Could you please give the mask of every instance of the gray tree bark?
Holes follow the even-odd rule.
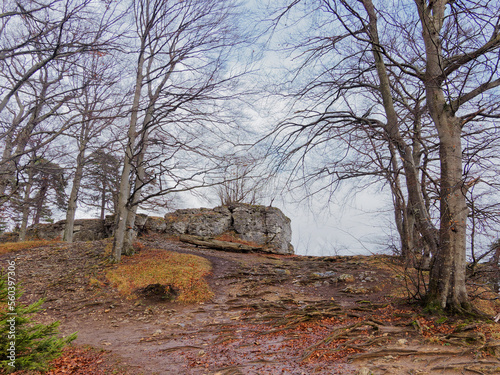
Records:
[[[378,34],[377,21],[377,15],[371,0],[362,0],[364,6],[369,16],[369,35],[376,68],[379,79],[379,89],[383,100],[383,104],[387,119],[385,130],[395,146],[402,161],[405,173],[406,183],[408,194],[408,206],[409,214],[413,216],[418,230],[432,253],[436,253],[438,246],[438,239],[436,236],[436,230],[432,223],[424,202],[420,184],[418,168],[415,164],[414,155],[412,149],[404,140],[399,131],[399,121],[395,109],[391,91],[391,86],[386,67],[384,62],[382,49]]]
[[[24,188],[24,199],[22,211],[22,216],[19,235],[19,241],[24,241],[26,238],[29,216],[30,212],[31,200],[30,196],[32,191],[33,181],[33,175],[34,173],[33,168],[29,168],[28,173],[28,179]]]
[[[136,132],[141,94],[144,76],[143,75],[143,68],[145,60],[144,56],[145,46],[145,39],[143,39],[139,56],[132,109],[131,118],[128,130],[128,137],[127,146],[125,152],[124,162],[121,179],[116,216],[116,226],[113,247],[113,260],[119,263],[124,247],[124,241],[127,223],[128,213],[131,207],[129,203],[130,193],[130,182],[129,180],[133,161],[136,136]]]
[[[426,69],[424,82],[426,90],[427,104],[439,137],[440,143],[439,151],[440,155],[441,177],[440,196],[440,247],[434,255],[434,263],[432,268],[429,288],[428,303],[459,312],[471,309],[465,283],[466,275],[466,224],[468,212],[465,195],[466,189],[463,178],[462,168],[461,123],[446,101],[442,85],[444,77],[443,70],[444,65],[441,46],[440,33],[444,23],[447,0],[438,0],[428,4],[422,0],[415,0],[421,21],[426,57]]]
[[[70,196],[68,202],[68,207],[66,213],[66,219],[64,232],[63,237],[63,241],[71,243],[73,242],[74,223],[77,206],[78,193],[80,189],[81,181],[82,181],[84,164],[85,158],[86,142],[83,142],[80,146],[76,161],[76,167],[75,174],[73,179],[71,191]]]
[[[123,243],[123,253],[130,256],[133,252],[133,243],[136,239],[137,233],[135,226],[135,222],[138,208],[138,204],[141,196],[141,189],[143,188],[145,181],[145,172],[144,159],[148,137],[148,130],[144,130],[143,136],[141,138],[141,142],[142,146],[138,155],[137,156],[137,160],[136,175],[134,183],[134,194],[131,201],[131,206],[128,212],[126,224],[126,231]],[[148,114],[147,114],[144,122],[147,124],[151,119],[152,115],[152,110],[148,110]]]

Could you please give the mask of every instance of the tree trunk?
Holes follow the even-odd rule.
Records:
[[[440,32],[444,22],[447,0],[437,0],[427,6],[426,0],[415,0],[417,4],[426,51],[426,69],[424,81],[428,108],[438,133],[440,144],[439,152],[440,156],[441,179],[440,184],[440,229],[439,233],[440,245],[438,252],[434,256],[431,272],[427,300],[428,306],[435,306],[455,312],[463,312],[469,310],[471,306],[468,298],[465,281],[466,263],[466,223],[468,211],[465,194],[465,187],[463,179],[462,168],[461,124],[447,104],[442,86],[445,78],[443,74],[443,61],[440,36]]]
[[[179,238],[180,241],[196,245],[225,251],[242,252],[268,252],[273,253],[270,251],[263,246],[251,246],[234,242],[216,240],[212,238],[188,235],[181,235]]]
[[[2,181],[0,184],[0,196],[4,196],[7,188],[15,179],[16,167],[19,164],[28,144],[31,134],[34,130],[37,123],[36,120],[38,116],[40,106],[36,106],[29,121],[14,140],[8,138],[2,157]]]
[[[105,219],[106,199],[106,185],[105,181],[102,181],[102,189],[101,200],[100,215],[100,219],[103,220]]]
[[[399,120],[395,109],[391,91],[391,86],[386,67],[383,58],[383,54],[378,35],[377,22],[377,17],[373,4],[371,0],[361,0],[369,16],[369,27],[368,31],[372,48],[372,51],[379,81],[379,88],[382,98],[387,120],[385,131],[396,148],[403,163],[403,168],[405,172],[406,184],[408,195],[408,204],[409,214],[415,218],[415,224],[424,241],[432,253],[437,252],[438,240],[436,236],[436,231],[424,202],[419,181],[419,176],[418,169],[415,163],[412,150],[405,142],[399,130]]]
[[[401,185],[399,175],[398,155],[393,144],[389,142],[389,148],[391,155],[391,166],[392,170],[388,172],[391,174],[388,178],[390,185],[392,194],[396,226],[400,239],[401,246],[400,253],[402,259],[407,265],[412,259],[412,253],[414,249],[413,234],[415,223],[411,214],[408,209]]]
[[[80,145],[80,149],[76,161],[76,166],[75,175],[73,181],[66,214],[66,219],[64,232],[63,236],[63,240],[72,244],[73,240],[73,236],[75,215],[77,207],[78,192],[79,192],[81,182],[83,175],[83,171],[85,156],[86,143],[84,142]]]
[[[438,252],[434,258],[429,288],[429,302],[438,303],[441,307],[459,312],[470,308],[466,287],[466,224],[468,212],[465,196],[462,174],[462,158],[460,136],[461,130],[459,126],[448,126],[440,137],[441,143],[440,148],[441,170],[440,213],[441,217],[440,224],[440,241],[441,245]],[[456,118],[453,122],[457,123]]]
[[[125,151],[124,164],[121,178],[116,215],[116,226],[113,247],[113,260],[119,263],[123,251],[128,213],[131,207],[129,202],[130,194],[130,174],[132,170],[132,165],[134,157],[134,150],[135,146],[137,122],[144,76],[143,73],[145,42],[143,38],[137,69],[137,72],[130,124],[128,131],[128,137],[127,146]]]
[[[24,241],[26,238],[27,229],[29,217],[31,202],[30,198],[33,182],[33,171],[30,164],[28,172],[28,180],[25,186],[23,207],[22,210],[22,218],[19,235],[19,241]]]
[[[129,208],[128,201],[130,190],[129,176],[131,171],[131,163],[132,161],[129,157],[127,152],[125,157],[120,186],[118,204],[116,215],[116,226],[113,245],[113,257],[115,262],[119,262],[121,258],[126,227],[126,221]]]
[[[35,198],[35,204],[34,211],[33,224],[39,224],[42,217],[44,203],[45,203],[48,187],[47,182],[44,182],[42,185]]]
[[[19,241],[25,241],[26,237],[29,215],[30,210],[28,205],[24,205],[22,211],[22,217],[19,235]]]
[[[145,174],[144,159],[145,153],[149,136],[148,125],[152,118],[154,109],[154,106],[150,106],[147,111],[143,123],[143,131],[139,146],[140,151],[136,157],[136,173],[133,194],[131,201],[131,206],[127,216],[126,229],[123,246],[123,252],[127,255],[132,255],[134,251],[133,248],[133,243],[138,235],[135,226],[135,221],[138,209],[138,205],[141,195],[141,191],[145,183],[146,173]]]
[[[11,138],[7,136],[2,156],[0,174],[0,206],[4,204],[8,199],[6,195],[7,187],[12,184],[12,177],[16,167],[12,165],[12,161],[10,160],[13,150],[13,146]]]
[[[15,167],[14,162],[11,158],[14,151],[15,144],[14,143],[14,134],[20,125],[24,116],[24,108],[25,108],[20,100],[18,100],[19,112],[15,117],[10,128],[5,135],[4,149],[2,154],[2,158],[0,164],[0,206],[7,201],[8,198],[5,195],[8,186],[12,184],[12,177],[15,172]]]

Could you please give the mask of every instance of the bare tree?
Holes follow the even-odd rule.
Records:
[[[500,79],[496,66],[499,62],[500,39],[499,6],[492,10],[490,4],[479,1],[474,4],[439,1],[428,4],[421,0],[415,2],[417,6],[425,48],[426,68],[421,78],[426,90],[427,105],[434,124],[438,132],[440,144],[441,179],[440,186],[440,246],[432,267],[429,295],[429,303],[436,303],[443,308],[448,307],[457,311],[469,310],[470,306],[465,285],[466,245],[466,227],[468,211],[465,196],[467,190],[477,182],[478,178],[465,179],[463,174],[462,151],[462,137],[464,125],[474,120],[498,115],[497,93],[495,89],[500,85]],[[489,17],[483,18],[482,10],[489,12],[493,11]],[[450,36],[444,41],[442,35]]]
[[[83,61],[103,55],[113,47],[113,40],[118,37],[119,32],[111,33],[120,17],[110,8],[98,8],[90,1],[77,1],[55,0],[51,1],[32,1],[24,5],[16,1],[3,2],[5,12],[0,15],[0,60],[2,78],[0,86],[0,113],[1,127],[0,138],[3,148],[2,157],[0,161],[1,176],[0,187],[0,196],[3,202],[9,197],[7,190],[10,186],[10,194],[15,191],[15,173],[23,156],[33,151],[26,148],[30,138],[43,135],[43,141],[38,140],[32,144],[38,147],[46,146],[75,123],[66,103],[81,95],[82,87],[68,86],[67,79]]]
[[[2,86],[2,96],[0,102],[0,113],[3,112],[9,102],[20,89],[24,85],[42,69],[48,67],[54,62],[67,59],[73,56],[92,51],[102,51],[111,47],[110,43],[117,35],[110,35],[110,28],[114,26],[117,18],[110,7],[104,12],[98,10],[91,0],[78,1],[64,0],[36,0],[22,4],[18,1],[8,0],[3,2],[2,13],[0,13],[0,63],[3,69],[7,69],[15,60],[23,60],[25,68],[19,71],[14,80],[7,86]]]
[[[283,21],[297,6],[310,13],[316,34],[291,52],[305,50],[299,72],[313,69],[310,82],[300,93],[300,99],[308,105],[315,99],[313,106],[299,112],[277,129],[286,136],[279,142],[288,155],[307,154],[316,149],[326,150],[325,145],[337,138],[349,141],[333,155],[334,161],[318,170],[316,176],[327,175],[333,184],[351,178],[380,176],[380,165],[370,160],[376,151],[385,150],[381,160],[392,163],[390,176],[403,175],[406,200],[406,212],[410,214],[419,235],[432,254],[431,280],[426,295],[428,305],[459,312],[470,311],[465,282],[466,257],[467,191],[479,181],[478,176],[464,175],[462,139],[471,133],[463,131],[467,127],[480,131],[482,125],[499,116],[497,87],[500,83],[497,68],[500,43],[498,6],[486,1],[461,2],[414,0],[393,3],[389,11],[370,0],[352,1],[319,0],[309,5],[299,0],[292,3],[277,18]],[[396,197],[395,207],[404,207],[402,197]],[[359,134],[362,128],[369,129],[370,138]],[[396,180],[392,177],[394,194],[398,190]],[[401,168],[394,162],[395,156],[401,161]],[[326,67],[318,72],[315,67]]]
[[[101,219],[105,219],[105,213],[115,213],[117,209],[118,194],[119,190],[121,161],[115,156],[113,150],[105,149],[99,149],[90,153],[87,158],[84,167],[82,182],[82,190],[80,195],[82,204],[88,207],[99,209]]]
[[[198,158],[210,155],[210,147],[200,138],[203,125],[218,110],[217,101],[229,98],[228,92],[221,91],[234,78],[224,70],[227,51],[235,45],[234,31],[230,19],[234,12],[234,3],[230,0],[216,2],[204,0],[172,1],[148,0],[138,0],[134,2],[135,41],[137,57],[136,71],[124,163],[120,188],[114,246],[114,259],[119,262],[122,252],[128,254],[138,205],[153,197],[163,196],[171,192],[194,188],[188,183],[198,178],[197,185],[206,183],[202,181],[208,167],[192,156],[189,165],[183,165],[179,156],[181,152],[193,153]],[[153,181],[157,185],[155,190],[144,195],[146,186],[152,186]],[[212,126],[218,125],[212,121]]]
[[[63,210],[66,197],[65,193],[66,181],[63,168],[57,164],[39,155],[33,151],[26,167],[18,177],[20,181],[18,190],[10,203],[15,213],[21,214],[20,225],[19,240],[23,241],[25,238],[30,217],[31,219],[31,224],[38,224],[42,218],[46,219],[51,217],[53,212],[53,206]]]
[[[261,204],[265,197],[267,188],[270,182],[270,177],[266,177],[262,170],[262,164],[264,159],[252,157],[251,155],[245,156],[238,156],[233,155],[224,158],[225,162],[223,165],[223,179],[220,184],[213,187],[221,205],[229,205],[237,203]]]
[[[97,54],[80,64],[72,76],[75,87],[81,87],[80,95],[66,104],[74,114],[78,114],[79,122],[74,125],[65,133],[76,140],[77,151],[74,174],[66,214],[66,220],[63,239],[68,242],[72,242],[75,215],[77,207],[78,197],[86,163],[88,158],[88,150],[93,143],[96,148],[110,126],[119,118],[121,97],[117,94],[116,85],[118,80],[116,65],[113,57],[101,54]],[[108,149],[111,148],[112,140],[106,138],[105,143]],[[113,172],[108,178],[112,178]]]
[[[50,142],[58,135],[67,128],[67,123],[62,123],[58,120],[52,121],[51,126],[47,126],[47,120],[61,115],[68,112],[62,109],[64,103],[76,93],[66,92],[59,83],[64,75],[65,63],[60,70],[53,74],[47,67],[40,69],[37,79],[32,80],[26,84],[25,89],[21,92],[16,93],[17,105],[9,109],[14,115],[12,122],[6,122],[3,135],[4,141],[4,147],[0,164],[1,171],[0,196],[3,201],[7,198],[6,189],[10,186],[11,193],[15,192],[15,174],[22,164],[21,160],[24,155],[33,151],[27,147],[31,139],[37,138],[36,142],[30,143],[34,147],[42,147]],[[15,64],[12,69],[18,70]]]

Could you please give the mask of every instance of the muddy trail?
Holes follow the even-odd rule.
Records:
[[[404,284],[395,272],[396,266],[390,257],[313,257],[231,253],[200,248],[159,238],[143,239],[143,247],[190,253],[210,259],[213,269],[209,281],[214,296],[209,302],[189,305],[166,301],[153,292],[132,300],[123,298],[103,277],[107,267],[112,267],[107,260],[108,241],[56,244],[0,256],[0,264],[3,268],[8,260],[15,260],[17,277],[24,289],[23,302],[32,302],[45,297],[44,310],[37,318],[41,322],[61,321],[61,330],[65,335],[78,331],[77,347],[91,346],[107,354],[99,360],[106,369],[94,373],[135,375],[172,374],[375,374],[500,374],[500,334],[497,326],[468,322],[443,321],[423,315],[418,307],[406,304],[400,297]]]

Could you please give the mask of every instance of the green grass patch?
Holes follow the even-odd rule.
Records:
[[[202,302],[210,299],[213,295],[204,277],[210,273],[211,269],[211,263],[206,259],[198,256],[154,249],[148,249],[129,257],[122,258],[122,262],[105,273],[107,278],[121,293],[130,298],[134,298],[134,293],[138,290],[154,284],[169,285],[178,290],[179,294],[176,300],[180,302],[189,303],[193,303]]]
[[[0,244],[0,255],[12,252],[34,248],[39,247],[53,245],[58,243],[61,241],[53,240],[35,240],[31,241],[13,242],[4,243]]]

